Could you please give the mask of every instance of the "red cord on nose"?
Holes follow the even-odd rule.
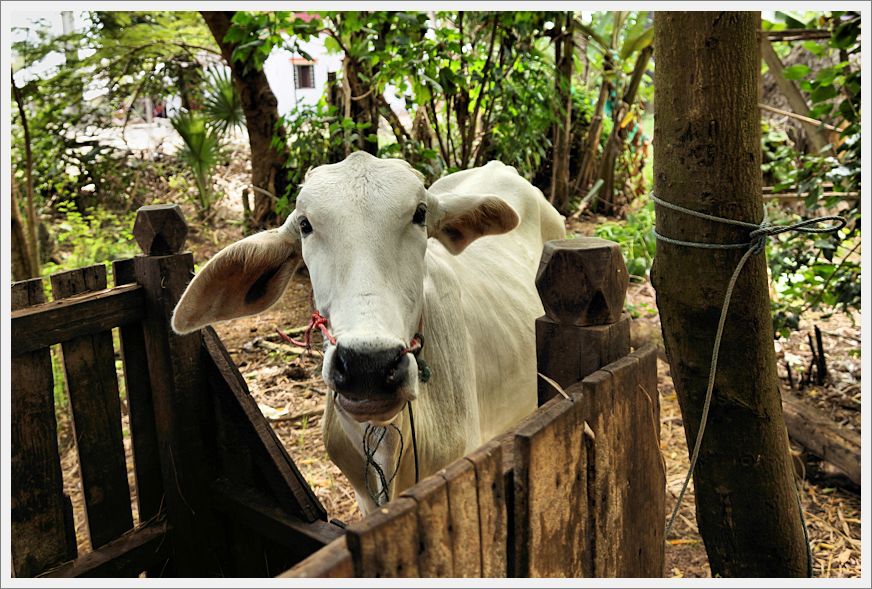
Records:
[[[328,320],[318,312],[314,311],[311,316],[309,324],[304,332],[304,339],[301,341],[293,339],[279,329],[276,330],[280,337],[287,342],[306,349],[311,349],[311,336],[314,329],[319,329],[326,340],[330,342],[332,345],[336,345],[337,341],[335,337],[331,334],[327,326]]]

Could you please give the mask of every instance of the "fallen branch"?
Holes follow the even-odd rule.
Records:
[[[836,467],[855,483],[860,485],[860,437],[857,433],[838,426],[825,414],[815,407],[799,399],[790,393],[783,393],[782,400],[784,418],[790,438],[804,447],[811,453]]]

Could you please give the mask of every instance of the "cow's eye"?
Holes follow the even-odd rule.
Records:
[[[420,225],[424,225],[426,221],[427,208],[425,204],[419,204],[414,214],[412,221],[415,224]]]
[[[312,233],[313,229],[311,223],[306,218],[302,218],[299,223],[300,229],[303,236],[308,235]]]

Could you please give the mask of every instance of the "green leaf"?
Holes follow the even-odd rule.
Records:
[[[619,55],[622,60],[625,60],[636,52],[641,50],[650,45],[653,41],[654,35],[654,31],[653,27],[649,27],[635,37],[626,39],[620,50]]]
[[[811,101],[816,103],[831,99],[838,95],[838,90],[834,86],[830,85],[828,86],[820,86],[816,88],[811,92],[810,97]]]
[[[783,69],[783,76],[789,80],[797,80],[806,78],[810,74],[811,70],[810,67],[804,64],[796,64]]]

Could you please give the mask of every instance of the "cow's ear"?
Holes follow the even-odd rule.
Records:
[[[477,195],[445,193],[430,196],[435,203],[435,214],[431,214],[428,226],[429,235],[436,238],[451,252],[456,255],[460,253],[477,238],[487,235],[495,235],[505,233],[517,227],[520,219],[514,209],[503,199],[495,195]]]
[[[188,333],[215,322],[258,313],[272,306],[282,294],[301,261],[300,238],[294,213],[281,228],[261,232],[241,240],[223,249],[202,268],[189,285],[175,308],[172,319],[172,329],[178,333]]]

